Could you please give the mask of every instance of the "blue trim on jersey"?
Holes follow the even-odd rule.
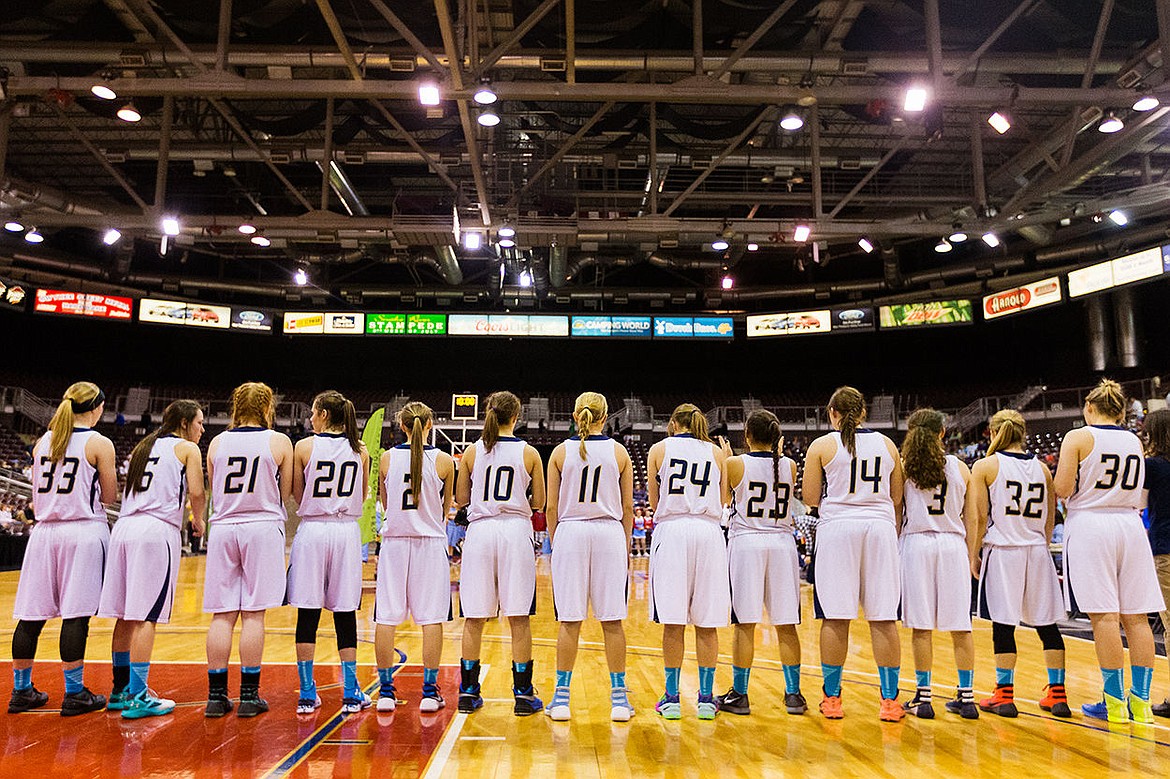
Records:
[[[769,458],[773,457],[771,452],[751,451],[746,453],[748,456],[762,458]]]
[[[512,436],[510,437],[498,437],[496,442],[523,442],[523,439],[518,437]]]
[[[167,434],[158,436],[157,440],[172,438],[179,438],[178,434]]]
[[[873,433],[878,432],[874,430],[866,428],[859,428],[855,429],[855,434]]]
[[[685,438],[689,438],[693,439],[697,437],[692,433],[678,433],[671,437]]]
[[[347,437],[345,433],[333,433],[323,432],[313,434],[317,437],[343,439]]]
[[[586,441],[598,441],[611,440],[609,436],[603,435],[590,435],[585,438]],[[576,436],[572,436],[567,440],[577,441],[581,440],[580,435]]]
[[[995,453],[1021,460],[1030,460],[1035,459],[1036,455],[1034,453],[1030,453],[1008,452],[1004,451]]]
[[[252,432],[268,430],[271,428],[256,426],[244,426],[242,427],[230,428],[223,432]]]
[[[409,443],[395,445],[394,449],[403,450],[409,450],[411,447]],[[424,445],[424,451],[428,451],[435,450],[437,447],[430,445]]]
[[[73,428],[73,432],[89,432],[93,431],[93,427],[84,427],[76,426]]]
[[[1129,430],[1125,426],[1119,425],[1090,425],[1088,426],[1097,429],[1114,430]]]

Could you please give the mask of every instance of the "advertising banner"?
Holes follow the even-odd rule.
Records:
[[[261,309],[232,307],[231,329],[258,332],[271,333],[274,327],[275,313],[269,310]]]
[[[445,335],[447,331],[445,314],[408,314],[406,328],[408,335]]]
[[[642,316],[602,316],[576,315],[572,317],[571,334],[575,337],[649,337],[652,329],[651,317]]]
[[[27,295],[26,288],[22,285],[16,282],[0,277],[0,309],[21,310],[25,310]]]
[[[324,322],[324,333],[338,335],[359,335],[364,333],[365,314],[361,313],[347,312],[326,312]]]
[[[366,334],[375,335],[402,335],[406,333],[406,314],[382,313],[371,313],[366,315],[365,330]]]
[[[569,336],[569,316],[561,316],[452,314],[447,317],[447,332],[451,335],[496,336],[560,336]]]
[[[232,311],[231,307],[200,304],[162,299],[145,298],[140,301],[138,318],[140,322],[224,329],[230,328],[232,319]]]
[[[832,331],[871,331],[875,329],[875,323],[874,309],[867,307],[859,308],[843,308],[833,309],[831,313],[832,323],[831,327]]]
[[[43,313],[60,314],[129,321],[132,314],[133,302],[131,298],[47,289],[37,289],[35,299],[34,310]]]
[[[829,332],[833,325],[830,310],[781,313],[747,316],[747,334],[748,338],[799,334],[822,333]]]
[[[1074,298],[1088,294],[1108,289],[1114,286],[1112,264],[1108,261],[1073,271],[1068,274],[1068,285],[1070,298]]]
[[[1003,291],[983,297],[983,316],[988,320],[1059,302],[1063,300],[1058,277],[1052,277],[1013,289]]]
[[[922,303],[913,303],[881,306],[879,314],[881,328],[891,328],[971,323],[973,319],[973,308],[971,300],[948,300]]]
[[[319,312],[285,312],[283,316],[283,333],[288,334],[320,334],[324,332],[325,313]]]

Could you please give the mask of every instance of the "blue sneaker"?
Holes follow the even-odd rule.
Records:
[[[534,688],[530,688],[529,694],[514,694],[514,714],[517,716],[529,716],[543,711],[544,705],[542,700],[536,696]]]
[[[628,698],[628,688],[613,688],[611,691],[611,721],[618,722],[628,722],[634,714],[634,709]]]
[[[132,697],[124,688],[122,691],[111,693],[107,702],[106,709],[110,711],[119,711],[123,710]]]
[[[1130,718],[1126,701],[1106,694],[1101,702],[1090,704],[1083,704],[1081,709],[1086,716],[1116,724],[1128,723]]]
[[[148,690],[144,690],[125,701],[121,713],[121,717],[127,719],[137,719],[171,714],[175,707],[175,702],[171,700],[156,698]]]
[[[554,721],[568,721],[570,718],[570,692],[569,687],[561,686],[556,686],[553,698],[545,710],[546,714]]]

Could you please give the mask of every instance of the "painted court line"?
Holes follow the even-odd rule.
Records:
[[[436,779],[441,776],[469,715],[465,713],[457,713],[450,722],[442,740],[438,748],[429,761],[422,775],[422,779]],[[481,685],[490,669],[490,665],[481,665]]]
[[[340,710],[336,714],[304,740],[281,761],[278,765],[261,775],[261,779],[267,779],[281,777],[286,775],[300,764],[335,731],[346,721],[348,715]],[[372,693],[379,684],[376,680],[364,689],[365,694]]]

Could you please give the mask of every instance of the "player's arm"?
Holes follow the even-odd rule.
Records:
[[[968,530],[968,544],[972,567],[972,575],[978,579],[979,574],[978,557],[986,531],[989,512],[989,485],[998,474],[998,462],[993,458],[985,458],[976,463],[972,471],[965,503],[965,524]]]
[[[282,504],[287,503],[292,496],[294,450],[291,439],[283,433],[277,433],[271,437],[270,448],[275,459],[278,469],[279,487]]]
[[[664,455],[665,443],[661,441],[652,446],[647,455],[647,490],[649,506],[653,511],[657,511],[660,491],[660,479],[659,475]]]
[[[835,442],[829,436],[823,436],[812,443],[806,453],[804,472],[802,484],[802,500],[809,509],[819,508],[824,486],[824,463],[829,461],[835,455]],[[834,450],[830,452],[831,446]]]
[[[368,450],[364,442],[362,442],[359,449],[362,466],[362,496],[363,504],[368,497],[369,487],[369,479],[371,464],[371,458]]]
[[[622,505],[622,524],[625,532],[627,549],[629,549],[633,526],[634,511],[633,490],[633,469],[632,460],[625,446],[615,441],[615,447],[620,477],[620,489]]]
[[[189,442],[182,442],[179,446],[179,458],[186,470],[187,492],[192,512],[193,532],[195,536],[202,536],[205,528],[205,519],[207,507],[207,498],[205,488],[201,452],[196,444]]]
[[[1056,476],[1049,488],[1055,487],[1055,496],[1066,499],[1070,497],[1076,492],[1079,467],[1081,461],[1091,449],[1092,433],[1085,429],[1070,431],[1064,438],[1061,445]]]
[[[894,464],[891,476],[890,493],[894,508],[897,531],[900,533],[903,521],[904,481],[904,473],[901,459],[897,448],[888,437],[884,441],[891,454]]]
[[[547,489],[545,513],[550,542],[555,539],[559,508],[559,495],[561,475],[564,459],[564,443],[560,443],[553,451],[548,462],[547,477]]]
[[[214,484],[214,471],[213,464],[215,455],[217,451],[221,434],[214,437],[209,445],[207,460],[207,480],[208,484]]]
[[[1054,480],[1050,470],[1046,467],[1043,468],[1046,482],[1047,516],[1045,527],[1045,537],[1047,542],[1051,544],[1052,533],[1054,528],[1057,511],[1056,503],[1057,499],[1056,491],[1054,488]]]
[[[535,512],[544,510],[546,499],[545,481],[542,460],[538,451],[530,445],[526,445],[524,457],[526,466],[531,478],[530,488],[531,492],[530,505]]]
[[[722,501],[724,505],[728,505],[732,503],[733,499],[733,491],[739,485],[742,480],[744,472],[744,462],[740,457],[732,456],[726,459],[724,465],[724,477],[722,481]]]
[[[294,464],[292,470],[293,481],[292,488],[292,498],[299,506],[303,497],[305,486],[305,469],[310,460],[314,440],[311,436],[296,442],[294,449]]]
[[[100,500],[103,505],[113,505],[118,499],[117,469],[115,448],[111,440],[103,436],[98,435],[91,438],[86,445],[86,459],[97,469],[100,491]]]
[[[453,458],[445,452],[440,452],[436,459],[436,466],[437,474],[443,482],[443,516],[445,520],[449,513],[454,500],[455,474],[455,467]]]
[[[456,487],[456,507],[463,508],[469,505],[471,497],[471,475],[474,467],[476,447],[471,445],[464,452],[459,466]]]
[[[388,506],[388,498],[386,489],[386,485],[390,456],[390,451],[385,451],[381,456],[380,461],[378,487],[378,500],[383,509],[384,514]]]
[[[962,513],[962,518],[965,530],[965,539],[968,549],[969,562],[973,565],[978,557],[978,547],[972,543],[977,529],[972,526],[973,517],[968,510],[968,506],[972,498],[973,484],[971,471],[965,463],[960,460],[958,464],[964,487],[964,503]]]

